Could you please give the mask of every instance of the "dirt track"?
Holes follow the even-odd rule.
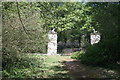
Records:
[[[116,78],[118,76],[120,75],[115,71],[109,70],[108,70],[98,67],[93,67],[84,65],[80,63],[81,62],[74,59],[65,59],[64,62],[64,64],[66,68],[69,72],[68,74],[73,78]]]

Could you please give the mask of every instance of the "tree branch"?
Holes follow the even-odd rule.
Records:
[[[22,21],[19,8],[18,3],[19,2],[16,2],[17,6],[16,4],[17,8],[17,10],[20,21],[22,25],[22,27],[25,32],[30,40],[31,40],[30,36],[29,36],[27,31]]]

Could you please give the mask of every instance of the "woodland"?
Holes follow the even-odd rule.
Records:
[[[107,78],[112,78],[119,79],[120,79],[120,22],[119,24],[120,18],[120,3],[118,2],[2,2],[2,73],[2,77],[5,78],[70,78],[72,79],[77,77],[71,75],[74,75],[73,71],[72,72],[65,68],[64,67],[65,65],[64,60],[67,59],[77,60],[77,61],[79,68],[76,71],[81,71],[81,69],[79,69],[81,66],[80,64],[85,65],[81,67],[86,68],[85,67],[85,66],[89,66],[94,68],[96,67],[100,67],[99,69],[103,68],[103,72],[105,69],[111,75],[103,74],[102,73],[103,77],[93,76],[94,75],[88,76],[86,77],[91,78],[106,78],[104,75],[107,75]],[[62,50],[66,48],[73,48],[74,50],[75,46],[74,45],[70,46],[69,45],[67,46],[62,44],[58,46],[58,50],[61,50],[60,54],[64,54],[60,56],[54,55],[47,56],[49,55],[42,55],[47,53],[47,44],[49,40],[48,37],[48,32],[54,28],[57,33],[58,37],[58,41],[57,42],[67,43],[67,41],[71,41],[72,43],[76,41],[78,41],[78,46],[77,47],[81,49],[79,50],[74,52],[70,55],[63,55],[66,53],[62,53]],[[100,33],[101,37],[100,41],[96,44],[91,45],[90,42],[90,35],[93,31],[93,29],[94,29]],[[78,74],[76,74],[78,78],[79,77],[84,78]],[[74,66],[75,68],[75,65],[71,65],[66,67],[70,68],[70,66]],[[79,72],[82,74],[87,71],[83,71],[84,72]],[[69,75],[68,73],[73,73],[73,74]],[[89,70],[91,69],[93,68],[89,68]]]

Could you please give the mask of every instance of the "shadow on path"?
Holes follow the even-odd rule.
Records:
[[[66,67],[66,68],[69,72],[68,73],[71,78],[117,78],[119,76],[118,72],[112,70],[108,70],[98,67],[93,67],[84,65],[80,63],[80,61],[73,59],[65,59],[63,62],[63,63]]]

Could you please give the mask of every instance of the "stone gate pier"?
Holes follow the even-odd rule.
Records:
[[[94,30],[94,32],[90,34],[91,45],[98,43],[100,41],[101,37],[99,32]]]
[[[54,31],[54,29],[48,32],[48,40],[49,38],[48,46],[47,55],[57,55],[57,32]]]

